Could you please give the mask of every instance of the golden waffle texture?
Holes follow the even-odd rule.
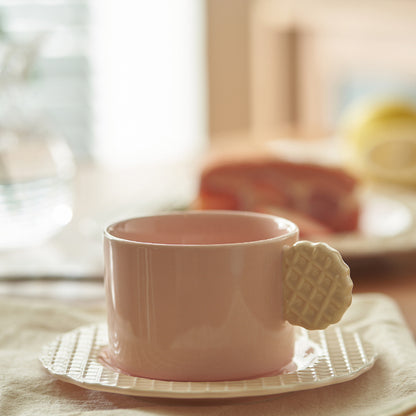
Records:
[[[339,252],[324,243],[312,243],[308,241],[300,241],[285,249],[283,255],[283,273],[284,315],[286,320],[292,324],[301,326],[309,330],[324,329],[340,320],[352,301],[352,290],[353,284],[351,280],[349,268],[343,260]]]

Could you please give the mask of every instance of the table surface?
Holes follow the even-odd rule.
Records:
[[[409,327],[416,338],[416,252],[380,256],[376,258],[347,261],[351,269],[351,276],[354,283],[354,293],[363,293],[374,292],[383,293],[393,298],[399,306]],[[82,274],[77,276],[66,275],[64,280],[54,273],[48,277],[40,275],[35,278],[8,278],[0,275],[0,297],[15,296],[38,299],[49,298],[58,298],[75,304],[85,302],[104,302],[104,294],[102,272],[84,279]],[[103,173],[96,169],[83,169],[77,180],[76,189],[76,200],[78,204],[74,218],[78,223],[85,222],[85,218],[92,215],[99,207],[104,207],[108,212],[110,207],[118,208],[123,207],[122,195],[128,193],[127,205],[140,199],[140,186],[136,184],[137,193],[131,191],[131,186],[125,186],[126,182],[131,185],[137,176],[132,176],[130,171],[126,171],[116,176],[110,172]],[[153,175],[160,182],[167,178],[165,173],[156,170]],[[117,192],[113,202],[107,192],[102,192],[110,186]],[[176,173],[183,178],[190,177],[185,169],[176,169]],[[175,182],[175,178],[170,177],[169,188]],[[2,257],[2,263],[8,260]],[[188,183],[188,188],[193,185]]]

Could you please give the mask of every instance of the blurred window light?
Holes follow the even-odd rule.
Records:
[[[64,136],[77,158],[85,158],[91,153],[90,88],[88,46],[89,6],[87,0],[0,0],[0,44],[30,45],[37,48],[25,85],[25,101],[22,105],[32,118],[41,117],[60,134]]]
[[[143,1],[115,0],[93,0],[91,4],[91,37],[94,110],[94,129],[95,133],[94,152],[99,161],[115,165],[131,165],[143,163],[154,163],[175,162],[192,158],[204,148],[206,135],[204,5],[203,0],[161,0]]]
[[[27,88],[30,109],[39,108],[50,124],[66,139],[77,159],[95,158],[105,163],[126,165],[147,162],[181,161],[199,153],[206,145],[206,101],[204,0],[198,0],[9,0],[0,0],[0,41],[29,42],[39,39],[39,48]]]

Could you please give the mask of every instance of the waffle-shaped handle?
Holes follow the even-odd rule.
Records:
[[[294,325],[298,325],[310,330],[324,329],[329,325],[339,321],[352,302],[352,282],[349,268],[343,260],[339,252],[324,243],[314,243],[307,241],[300,241],[291,246],[285,248],[283,252],[283,276],[284,316],[287,321]]]

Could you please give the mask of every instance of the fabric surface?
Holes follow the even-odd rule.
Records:
[[[51,341],[59,334],[86,324],[105,321],[104,305],[71,306],[57,302],[38,302],[19,299],[0,299],[0,415],[6,416],[23,415],[198,415],[216,416],[241,415],[349,415],[408,415],[416,413],[416,347],[411,333],[407,328],[397,307],[393,301],[382,295],[354,295],[352,305],[342,320],[342,324],[345,328],[358,331],[364,339],[374,344],[379,356],[373,368],[356,379],[335,385],[309,390],[262,397],[215,400],[186,400],[148,399],[85,389],[56,379],[43,368],[38,358],[43,345]]]

